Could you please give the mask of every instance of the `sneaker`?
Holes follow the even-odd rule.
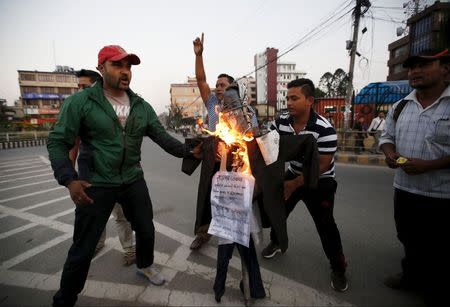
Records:
[[[331,273],[331,286],[335,291],[344,292],[348,289],[348,282],[344,272],[333,270]]]
[[[399,290],[417,290],[419,287],[411,282],[406,278],[405,277],[403,273],[398,273],[398,274],[391,276],[387,277],[384,281],[385,286],[386,286],[392,289]]]
[[[200,248],[204,243],[208,242],[211,236],[212,235],[210,235],[206,233],[198,233],[193,241],[190,246],[191,251],[192,250],[196,250]]]
[[[266,248],[263,249],[261,254],[262,254],[263,257],[267,259],[273,258],[277,253],[281,253],[281,250],[279,246],[272,241],[271,241]]]
[[[133,247],[125,251],[123,255],[123,262],[124,266],[129,266],[135,263],[136,261],[136,255],[135,248],[133,245]]]
[[[160,271],[154,267],[154,265],[149,266],[149,267],[141,269],[137,269],[137,274],[142,276],[146,278],[153,284],[159,286],[164,284],[165,283],[165,279],[162,275]]]

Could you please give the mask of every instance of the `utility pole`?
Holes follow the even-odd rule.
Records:
[[[353,37],[351,42],[350,51],[350,62],[348,76],[348,82],[346,94],[345,108],[344,117],[344,129],[347,130],[350,128],[350,112],[353,93],[353,83],[354,69],[355,59],[357,51],[357,45],[359,30],[360,17],[367,11],[371,4],[369,0],[356,0],[356,5],[353,13],[355,18],[354,25]],[[362,14],[361,9],[363,6],[367,8],[365,10]]]

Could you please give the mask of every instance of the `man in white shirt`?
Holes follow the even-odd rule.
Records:
[[[381,110],[378,114],[378,116],[373,119],[368,129],[368,132],[372,134],[374,138],[374,142],[372,146],[371,152],[374,153],[381,153],[378,149],[379,140],[383,130],[384,130],[385,124],[385,113]]]
[[[450,275],[450,254],[447,247],[450,230],[449,218],[450,214],[450,87],[449,83],[450,69],[450,53],[446,50],[425,50],[414,56],[409,57],[403,65],[408,69],[408,79],[413,91],[403,100],[394,104],[386,119],[386,126],[380,139],[380,146],[385,155],[388,166],[396,169],[394,181],[394,216],[398,237],[404,248],[405,255],[402,261],[402,273],[385,279],[385,283],[388,287],[396,289],[424,291],[426,305],[431,306],[442,306],[447,303],[448,279]]]

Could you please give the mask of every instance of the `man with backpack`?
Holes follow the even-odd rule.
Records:
[[[448,50],[424,50],[406,60],[403,65],[408,69],[408,79],[413,91],[401,101],[395,104],[386,118],[386,125],[380,139],[380,146],[386,157],[386,162],[390,168],[396,168],[394,182],[394,215],[397,235],[404,248],[405,255],[402,261],[402,273],[385,279],[385,285],[394,289],[424,291],[426,304],[430,306],[440,306],[444,304],[450,271],[449,253],[446,247],[450,230],[448,219],[450,215],[450,88],[449,84],[450,64],[450,54]]]

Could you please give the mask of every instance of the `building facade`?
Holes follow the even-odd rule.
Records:
[[[78,83],[77,78],[74,74],[73,69],[69,68],[65,69],[58,66],[56,71],[52,72],[19,70],[18,72],[19,76],[20,98],[15,106],[23,110],[24,117],[23,122],[30,125],[37,126],[49,126],[55,122],[61,106],[65,98],[75,93],[78,89]]]
[[[407,25],[409,28],[409,34],[406,36],[388,45],[389,53],[389,59],[388,63],[389,71],[387,78],[388,81],[407,80],[407,71],[402,66],[403,61],[410,55],[415,55],[423,50],[432,48],[441,49],[450,48],[450,3],[445,3],[436,1],[435,3],[407,20]]]
[[[191,118],[196,119],[200,118],[205,119],[207,112],[202,99],[200,93],[199,89],[197,85],[196,78],[189,76],[186,83],[172,84],[170,86],[171,108],[177,108],[181,111],[183,118]]]
[[[258,111],[258,115],[259,119],[263,119],[274,120],[272,118],[287,108],[286,104],[287,84],[293,80],[305,77],[306,73],[301,71],[296,71],[296,64],[291,62],[279,62],[277,58],[278,50],[274,48],[267,48],[264,52],[255,55],[256,85],[256,101],[257,103],[255,107]]]
[[[254,62],[256,73],[256,103],[255,107],[258,113],[258,119],[262,120],[265,119],[272,120],[276,114],[277,98],[277,59],[278,49],[272,48],[268,48],[263,52],[255,55]]]
[[[296,79],[303,78],[307,75],[305,72],[296,71],[296,63],[278,63],[277,66],[277,104],[276,111],[280,112],[284,111],[287,107],[286,99],[287,91],[287,84],[291,81]]]

